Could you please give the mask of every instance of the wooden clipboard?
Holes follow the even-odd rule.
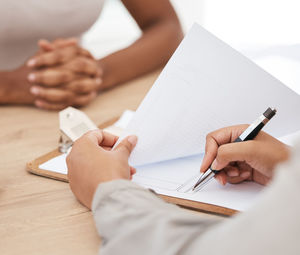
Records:
[[[185,208],[203,212],[207,212],[215,214],[230,216],[238,212],[238,211],[231,209],[219,206],[183,199],[162,195],[157,195],[164,200],[169,203],[173,203]],[[58,156],[62,154],[58,148],[42,156],[35,159],[27,164],[27,171],[33,174],[53,179],[61,181],[68,182],[67,175],[50,171],[44,170],[39,168],[39,164],[40,165],[48,161],[53,158]],[[115,123],[120,117],[116,117],[98,126],[101,129],[107,128]]]

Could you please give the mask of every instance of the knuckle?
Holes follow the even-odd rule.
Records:
[[[46,59],[44,55],[40,55],[35,58],[35,59],[37,66],[40,66],[45,64],[46,60]]]
[[[89,91],[89,88],[87,82],[83,81],[79,81],[81,82],[77,82],[75,86],[76,87],[76,91],[80,93],[84,93]]]
[[[85,59],[80,57],[80,59],[79,57],[76,63],[76,66],[78,70],[85,70],[87,65],[86,61],[85,60]]]
[[[129,154],[131,151],[131,146],[129,142],[127,141],[122,141],[121,144],[123,149],[127,151]]]
[[[38,83],[45,83],[45,75],[48,73],[46,72],[36,72],[34,73],[35,77],[35,82]]]
[[[84,140],[85,142],[88,138],[88,140],[95,138],[94,137],[99,135],[99,131],[101,136],[102,135],[102,131],[100,130],[91,130],[87,132],[77,141],[81,140],[82,141]]]
[[[226,152],[227,151],[225,147],[225,146],[220,146],[218,149],[217,155],[218,159],[219,162],[224,160],[224,158],[225,160],[227,155]]]
[[[89,130],[91,131],[87,131],[82,137],[83,139],[85,137],[89,137],[94,136],[92,135],[96,132],[93,130]]]
[[[213,133],[208,133],[206,136],[206,141],[210,139],[211,138],[211,134]]]
[[[59,78],[60,82],[68,82],[70,80],[70,76],[69,72],[64,71],[60,73]]]
[[[63,61],[63,55],[64,57],[63,52],[62,50],[58,50],[54,52],[54,54],[53,59],[55,63],[59,63]]]

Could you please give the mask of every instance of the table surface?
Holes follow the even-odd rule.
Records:
[[[26,163],[56,148],[58,144],[59,132],[58,112],[49,112],[26,106],[1,106],[0,111],[0,123],[1,127],[0,138],[0,254],[56,254],[97,254],[101,240],[96,231],[91,211],[79,204],[71,192],[67,183],[53,180],[29,174],[26,170]],[[99,95],[97,99],[89,105],[81,109],[98,125],[116,116],[120,116],[125,109],[135,110],[157,77],[160,72],[154,72]],[[201,213],[201,217],[218,217],[211,215]]]

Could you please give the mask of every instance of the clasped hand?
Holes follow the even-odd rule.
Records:
[[[97,62],[88,51],[79,47],[76,40],[72,39],[58,39],[51,43],[42,39],[39,42],[40,51],[37,55],[28,60],[27,65],[31,70],[28,75],[28,80],[32,85],[30,91],[35,97],[34,103],[37,107],[50,110],[59,110],[69,106],[82,106],[87,104],[96,97],[97,93],[101,88],[101,84],[102,70]]]

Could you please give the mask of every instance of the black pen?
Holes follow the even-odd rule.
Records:
[[[241,142],[254,139],[262,128],[266,125],[269,120],[277,113],[276,109],[274,109],[268,108],[264,113],[239,136],[234,142]],[[213,170],[210,165],[210,167],[206,172],[202,174],[197,182],[194,186],[192,190],[194,191],[197,187],[197,191],[199,190],[207,184],[219,171],[215,170]]]

